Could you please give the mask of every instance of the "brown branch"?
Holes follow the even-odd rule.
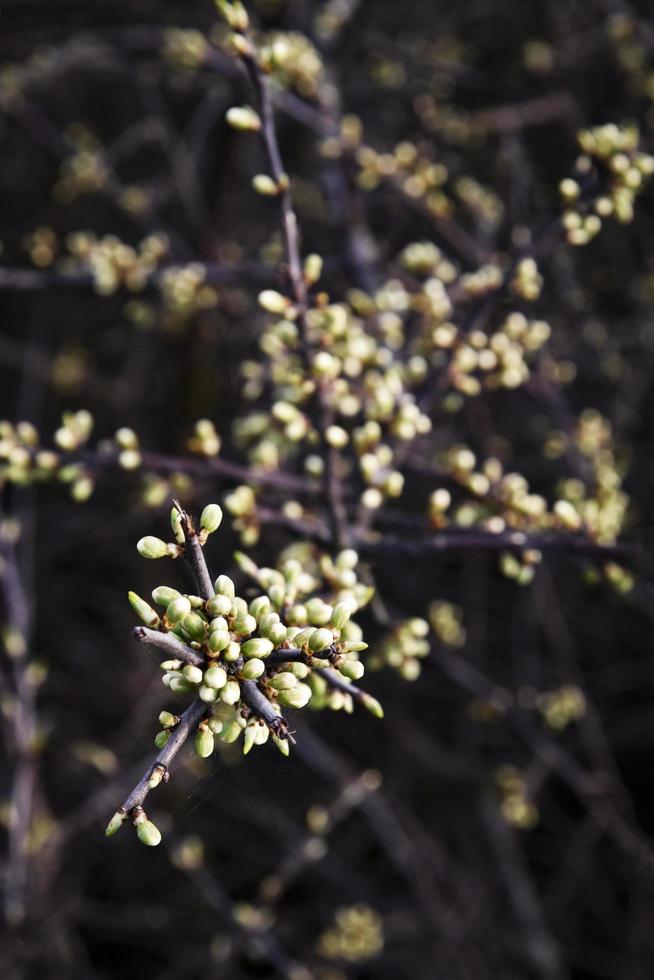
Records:
[[[172,633],[168,632],[162,632],[137,625],[132,632],[133,637],[140,642],[160,648],[174,658],[195,666],[204,666],[205,658],[183,642]]]
[[[167,774],[170,764],[188,738],[210,708],[206,703],[197,698],[185,710],[180,717],[179,721],[172,731],[166,745],[162,748],[148,767],[142,777],[123,802],[118,811],[129,815],[136,807],[142,806],[151,788],[149,784],[150,777],[155,769],[160,768]]]

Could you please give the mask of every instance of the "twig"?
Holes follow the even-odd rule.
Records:
[[[197,698],[187,707],[180,717],[179,721],[172,731],[166,744],[159,752],[142,777],[123,802],[119,810],[129,815],[135,807],[142,806],[151,788],[149,782],[154,770],[160,767],[167,776],[170,764],[192,732],[210,708],[206,703]]]
[[[203,550],[189,514],[185,511],[177,501],[172,501],[179,512],[181,525],[185,539],[185,557],[190,567],[198,589],[198,593],[203,599],[208,600],[212,598],[214,594],[213,584],[207,566]]]
[[[135,639],[146,644],[157,647],[163,650],[174,658],[195,666],[204,666],[205,658],[187,645],[172,633],[168,632],[162,632],[141,626],[136,626],[131,633]]]

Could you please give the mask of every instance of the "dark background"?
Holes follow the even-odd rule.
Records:
[[[390,555],[375,562],[377,585],[397,616],[421,615],[436,595],[463,607],[469,642],[459,656],[482,674],[459,669],[446,651],[436,651],[412,685],[389,670],[367,675],[368,688],[385,703],[386,718],[305,713],[295,719],[298,747],[284,760],[268,746],[243,760],[236,750],[202,762],[187,752],[151,809],[165,836],[162,847],[143,849],[129,830],[105,841],[103,826],[151,756],[157,713],[164,704],[155,659],[131,640],[128,588],[146,595],[159,582],[162,571],[138,560],[133,543],[145,533],[164,534],[168,506],[145,508],[138,476],[113,469],[100,473],[93,497],[78,506],[58,482],[37,487],[2,486],[2,511],[22,522],[22,535],[3,560],[18,569],[27,604],[29,659],[48,668],[36,696],[38,751],[25,894],[28,897],[21,922],[5,921],[0,939],[0,976],[18,978],[342,977],[648,979],[654,973],[652,753],[654,749],[654,662],[651,656],[652,590],[648,555],[652,527],[653,200],[650,190],[627,227],[609,224],[585,250],[557,246],[542,269],[547,279],[537,312],[553,326],[552,349],[577,367],[576,383],[565,389],[572,413],[594,405],[612,422],[617,445],[628,464],[627,491],[632,499],[626,538],[638,584],[628,597],[587,575],[590,563],[561,554],[548,556],[526,590],[499,576],[495,553],[471,551],[416,560]],[[251,193],[250,177],[263,168],[258,142],[234,133],[224,123],[224,110],[251,97],[241,80],[213,65],[189,70],[170,63],[162,54],[164,29],[173,26],[209,32],[216,22],[211,2],[4,2],[0,93],[0,398],[3,418],[31,420],[48,446],[63,410],[87,407],[95,417],[94,440],[132,426],[144,448],[180,455],[196,418],[210,416],[224,440],[224,456],[239,457],[229,429],[243,409],[238,364],[254,355],[261,320],[255,301],[262,282],[275,284],[276,205]],[[654,26],[646,3],[486,0],[459,4],[361,0],[341,33],[320,47],[343,110],[360,115],[367,139],[378,151],[404,140],[424,141],[452,175],[472,175],[504,202],[504,219],[490,229],[463,211],[462,224],[480,245],[508,251],[516,225],[538,230],[557,213],[557,182],[571,171],[579,127],[637,119],[648,151],[654,125]],[[341,175],[318,154],[316,135],[287,114],[279,113],[283,156],[295,180],[304,251],[325,256],[327,289],[337,296],[372,270],[378,281],[391,276],[393,256],[410,241],[431,239],[448,248],[429,218],[388,187],[357,191],[351,169]],[[101,299],[83,277],[73,282],[59,276],[57,264],[22,280],[16,271],[32,269],[24,240],[40,225],[54,228],[60,242],[73,230],[115,235],[134,245],[147,234],[165,229],[174,261],[235,264],[242,272],[220,286],[217,308],[172,330],[165,325],[160,294],[147,290],[153,326],[134,325],[123,290]],[[487,415],[539,491],[553,487],[558,475],[533,455],[544,421],[532,399],[518,391],[460,414],[439,441],[468,441],[483,451]],[[513,692],[578,683],[588,699],[582,723],[555,735],[536,736],[518,715],[485,723],[474,716],[480,676]],[[52,196],[62,164],[70,153],[70,122],[82,122],[99,140],[111,165],[112,186],[63,204]],[[384,953],[350,964],[320,954],[319,939],[338,909],[363,902],[381,916]],[[541,121],[530,111],[458,136],[455,126],[429,130],[416,112],[416,97],[431,93],[443,109],[466,120],[483,111],[550,99],[554,108]],[[497,809],[496,772],[503,764],[520,768],[540,819],[527,831],[507,825]],[[11,661],[3,654],[0,789],[4,826],[17,763]],[[261,25],[311,33],[323,4],[270,0],[255,5]],[[230,571],[237,536],[227,527],[207,549],[213,571]],[[197,477],[186,498],[201,507],[230,484],[208,473]],[[306,850],[316,806],[336,807],[336,826]],[[150,203],[136,219],[121,206],[121,187],[138,185]],[[266,533],[255,551],[263,563],[289,540],[283,529]],[[372,266],[356,262],[357,234],[376,242]],[[545,43],[547,66],[525,64],[525,44]],[[419,508],[430,487],[409,486],[407,506]],[[270,876],[284,882],[278,902],[269,902]],[[23,98],[5,95],[17,70]],[[351,181],[345,208],[339,181]]]

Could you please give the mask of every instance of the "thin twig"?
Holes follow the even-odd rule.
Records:
[[[206,662],[204,657],[188,646],[171,632],[163,632],[147,628],[143,626],[138,626],[133,629],[132,634],[135,639],[146,644],[160,648],[174,658],[195,666],[203,666]]]

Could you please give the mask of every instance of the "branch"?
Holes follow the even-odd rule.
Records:
[[[132,632],[133,637],[140,642],[157,647],[163,650],[174,658],[195,666],[204,666],[205,662],[204,658],[172,633],[159,631],[140,626],[136,626]]]
[[[207,566],[203,550],[194,527],[190,516],[177,501],[172,501],[180,514],[180,521],[185,539],[185,557],[193,574],[199,594],[203,599],[208,600],[212,598],[214,594],[213,584]]]
[[[282,740],[295,741],[291,736],[288,730],[288,724],[285,718],[275,712],[272,705],[259,688],[256,682],[251,680],[240,680],[241,698],[250,710],[267,724],[272,733]]]
[[[150,778],[155,769],[161,768],[164,774],[163,779],[167,778],[168,769],[170,764],[192,732],[209,710],[209,706],[198,698],[191,703],[182,714],[179,721],[172,731],[167,743],[159,752],[140,780],[126,798],[118,811],[128,814],[136,807],[142,806],[151,788],[149,784]]]

